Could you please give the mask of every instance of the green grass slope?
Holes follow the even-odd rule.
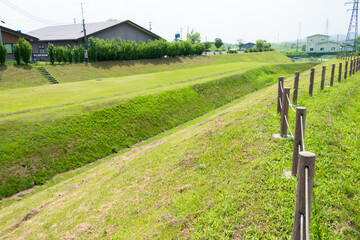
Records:
[[[85,167],[59,176],[45,185],[30,192],[25,192],[0,202],[0,237],[15,239],[25,237],[29,239],[57,239],[62,238],[99,239],[290,239],[295,201],[296,178],[284,178],[283,171],[291,169],[292,141],[274,139],[272,135],[279,132],[280,120],[276,112],[277,87],[273,86],[246,96],[200,118],[164,133],[139,145],[108,158]],[[310,235],[311,239],[359,239],[360,233],[359,148],[360,77],[356,75],[321,92],[317,82],[313,98],[307,96],[308,78],[302,78],[300,84],[299,105],[307,107],[307,117],[305,138],[307,150],[317,154]],[[293,128],[294,115],[290,114],[290,124]],[[287,82],[285,86],[291,86],[292,82]]]
[[[0,126],[0,197],[7,196],[37,184],[42,184],[46,180],[58,173],[73,169],[115,152],[154,135],[204,114],[237,98],[276,82],[278,74],[289,74],[295,71],[308,69],[313,64],[283,65],[266,66],[251,70],[243,74],[226,77],[216,80],[151,95],[135,97],[114,106],[105,108],[85,114],[77,114],[57,118],[52,120],[32,121],[30,117],[26,121],[16,120],[1,121]]]
[[[173,70],[198,67],[210,65],[214,65],[239,62],[247,62],[270,63],[274,64],[279,63],[290,63],[290,59],[284,55],[277,52],[263,52],[265,53],[243,54],[232,54],[190,57],[183,57],[164,59],[138,60],[122,61],[100,62],[86,64],[70,65],[69,64],[63,65],[46,66],[46,69],[62,82],[69,82],[101,78],[105,78],[125,76]]]
[[[165,71],[199,67],[209,65],[214,65],[241,62],[273,63],[271,64],[282,63],[290,63],[290,60],[286,56],[276,52],[264,53],[238,54],[221,55],[177,58],[142,60],[118,61],[88,63],[68,64],[44,65],[44,64],[28,66],[23,65],[19,66],[10,64],[5,66],[0,66],[0,90],[17,88],[30,87],[45,85],[49,85],[49,83],[45,78],[41,76],[37,69],[38,66],[42,66],[54,76],[61,83],[75,82],[100,78],[109,78],[159,72]]]

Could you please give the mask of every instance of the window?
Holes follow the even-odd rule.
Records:
[[[5,44],[6,50],[7,50],[7,54],[12,54],[13,52],[13,44]]]
[[[314,48],[310,48],[310,51],[314,51]]]
[[[333,47],[332,46],[331,51],[335,51],[335,47]]]
[[[45,53],[45,50],[44,45],[39,45],[39,53]]]
[[[313,39],[309,40],[312,42],[315,40]]]
[[[324,48],[320,48],[320,51],[324,51]]]
[[[321,41],[325,41],[325,39],[321,39]]]

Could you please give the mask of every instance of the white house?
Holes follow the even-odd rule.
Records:
[[[329,40],[331,36],[321,34],[318,34],[307,37],[306,50],[307,53],[323,53],[336,52],[340,52],[340,48],[341,44],[337,42],[331,41]]]

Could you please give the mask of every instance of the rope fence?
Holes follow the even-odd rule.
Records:
[[[292,240],[298,240],[309,239],[310,231],[310,221],[313,187],[314,180],[315,162],[316,154],[305,151],[305,135],[306,113],[306,108],[299,106],[295,108],[298,96],[298,90],[304,88],[299,88],[299,84],[300,80],[309,79],[309,95],[313,96],[313,89],[315,85],[320,83],[320,90],[324,90],[325,84],[330,83],[328,87],[332,87],[336,81],[341,84],[342,78],[346,80],[348,76],[352,76],[356,72],[360,70],[360,60],[359,55],[348,55],[340,54],[336,57],[347,61],[341,62],[337,65],[333,64],[326,66],[322,66],[322,70],[317,73],[314,67],[310,72],[300,76],[300,72],[295,72],[295,78],[285,81],[283,77],[279,77],[278,82],[277,112],[281,114],[280,133],[281,138],[293,137],[293,150],[291,174],[297,177],[296,198],[295,205],[294,220],[292,232]],[[295,126],[293,134],[289,125],[289,106],[295,114]],[[292,92],[289,87],[284,87],[284,83],[294,81],[294,89]],[[290,100],[290,92],[293,95],[292,104]],[[287,135],[289,130],[290,136]]]

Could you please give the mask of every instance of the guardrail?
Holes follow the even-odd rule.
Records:
[[[297,103],[300,78],[309,77],[309,87],[308,94],[313,97],[313,90],[315,85],[320,83],[320,90],[324,90],[325,83],[329,82],[329,88],[334,85],[335,78],[336,64],[332,64],[328,70],[326,66],[322,66],[320,81],[316,81],[316,71],[313,67],[310,72],[300,77],[300,72],[295,72],[293,96],[291,104],[290,97],[291,89],[288,87],[284,87],[284,83],[292,80],[285,81],[283,77],[279,77],[278,82],[277,113],[281,113],[280,134],[280,138],[293,138],[293,150],[291,174],[297,177],[296,198],[293,227],[292,232],[292,240],[298,240],[309,239],[310,229],[310,221],[313,187],[314,179],[316,154],[305,150],[305,134],[306,108],[298,106],[294,108]],[[344,70],[342,61],[338,65],[338,70],[337,81],[341,84],[342,78],[347,79],[348,75],[351,76],[360,69],[360,60],[359,55],[337,55],[338,59],[345,59]],[[289,107],[295,114],[295,126],[293,134],[289,125],[288,114],[289,116]],[[287,133],[290,132],[290,137]]]

